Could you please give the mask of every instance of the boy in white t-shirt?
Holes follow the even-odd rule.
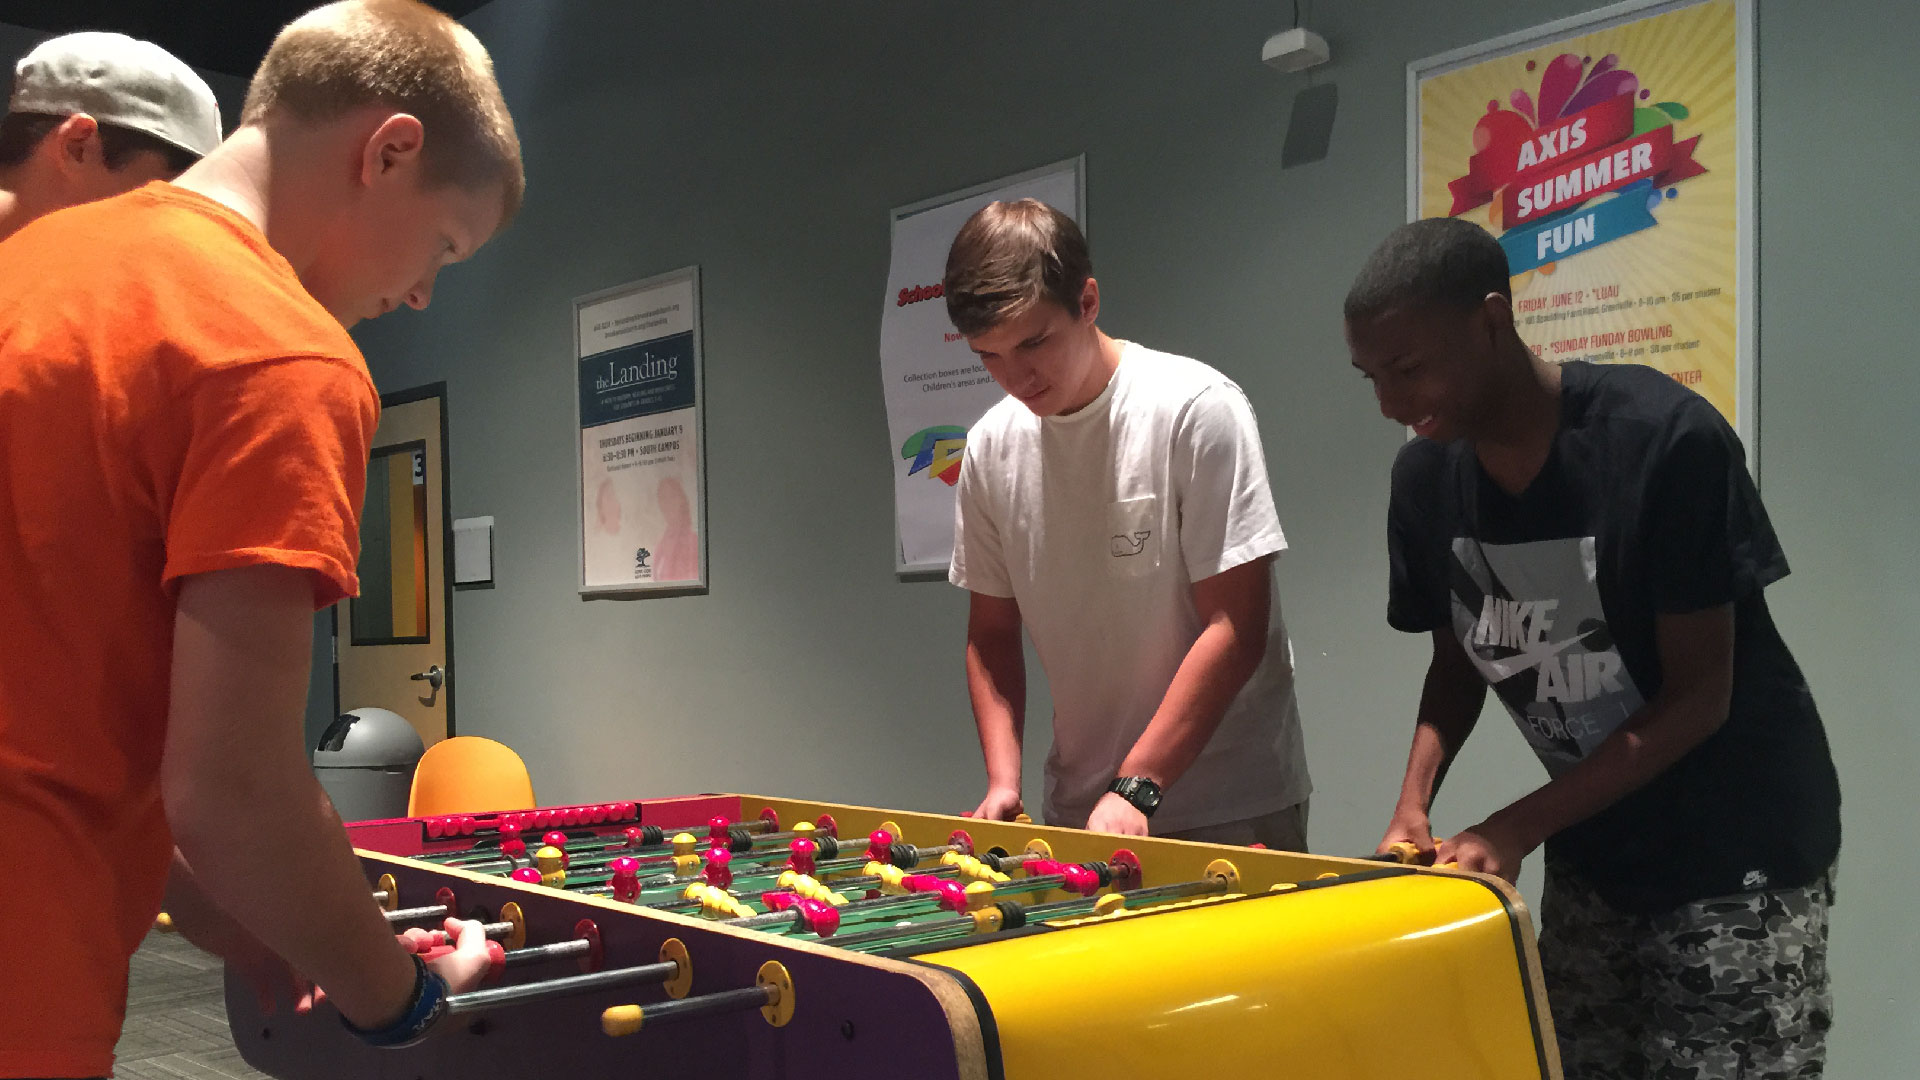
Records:
[[[1293,688],[1290,650],[1272,584],[1270,561],[1283,547],[1252,407],[1236,384],[1199,362],[1114,340],[1098,329],[1099,296],[1085,239],[1071,217],[1032,199],[986,206],[963,225],[950,251],[943,286],[950,318],[1008,396],[971,429],[959,483],[951,582],[972,592],[965,667],[990,783],[975,816],[1008,820],[1021,811],[1021,745],[1026,691],[1022,628],[1030,635],[1049,679],[1054,706],[1054,742],[1047,764],[1045,821],[1055,825],[1304,850],[1309,788]]]

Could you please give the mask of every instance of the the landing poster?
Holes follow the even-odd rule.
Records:
[[[698,267],[691,267],[575,300],[576,379],[580,460],[580,591],[585,596],[644,592],[696,590],[706,588]]]
[[[1513,272],[1514,312],[1521,335],[1536,353],[1552,361],[1634,362],[1662,370],[1707,398],[1735,425],[1753,454],[1755,441],[1752,18],[1749,0],[1636,0],[1410,65],[1409,211],[1413,217],[1456,216],[1482,224],[1502,240]]]

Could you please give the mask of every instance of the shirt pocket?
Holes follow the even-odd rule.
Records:
[[[1109,565],[1109,573],[1116,577],[1135,578],[1149,575],[1160,567],[1162,540],[1157,496],[1148,495],[1108,503],[1108,548],[1105,554]]]

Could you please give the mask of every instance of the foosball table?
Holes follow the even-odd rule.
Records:
[[[708,795],[514,812],[349,824],[372,894],[397,931],[457,916],[484,922],[494,965],[487,986],[448,998],[448,1013],[424,1042],[399,1050],[370,1048],[351,1035],[327,1006],[297,1015],[287,1000],[265,1013],[251,988],[230,975],[226,995],[232,1033],[248,1065],[284,1080],[380,1077],[431,1080],[545,1077],[884,1078],[891,1080],[1059,1080],[1096,1073],[1180,1077],[1210,1075],[1502,1080],[1561,1076],[1529,918],[1504,882],[1450,870],[746,795]]]

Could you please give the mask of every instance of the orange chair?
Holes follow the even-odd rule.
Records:
[[[418,762],[411,787],[408,815],[414,817],[502,810],[525,810],[537,806],[528,770],[517,753],[500,742],[480,737],[460,736],[443,740],[430,747]]]

